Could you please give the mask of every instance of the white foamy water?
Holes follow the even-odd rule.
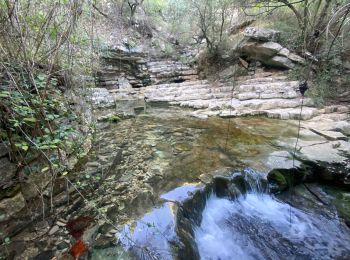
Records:
[[[203,215],[201,225],[195,229],[196,241],[201,259],[219,260],[238,259],[284,259],[288,258],[307,259],[330,259],[339,258],[346,259],[350,254],[350,240],[349,233],[344,231],[344,226],[340,224],[337,218],[331,219],[318,215],[309,214],[295,208],[291,208],[288,204],[281,202],[267,194],[248,193],[234,201],[218,198],[212,194],[208,200]]]

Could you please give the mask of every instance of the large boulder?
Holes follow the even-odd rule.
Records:
[[[262,42],[249,40],[242,43],[240,50],[242,54],[252,60],[256,60],[260,61],[264,64],[270,66],[278,68],[286,69],[290,69],[294,67],[296,63],[304,64],[305,60],[301,57],[295,54],[290,52],[289,50],[278,43],[270,41],[268,42]]]
[[[254,58],[254,56],[256,60],[265,60],[270,58],[277,54],[277,53],[283,49],[283,48],[280,44],[273,42],[268,42],[262,43],[250,41],[248,41],[241,47],[241,51],[249,56]]]
[[[251,27],[247,27],[244,31],[243,33],[245,37],[256,40],[261,41],[266,41],[264,42],[271,41],[278,41],[280,36],[280,32],[275,30],[262,28]]]

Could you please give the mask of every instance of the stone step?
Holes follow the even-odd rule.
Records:
[[[241,112],[239,111],[225,110],[220,112],[218,116],[225,117],[249,116],[265,116],[271,118],[286,120],[297,120],[300,118],[303,120],[307,120],[312,118],[318,115],[319,113],[317,109],[315,108],[308,107],[304,107],[302,113],[300,113],[300,108],[283,108],[281,109],[279,108],[267,110],[246,110]]]
[[[161,90],[168,89],[178,89],[189,88],[204,87],[208,87],[209,89],[209,84],[205,81],[198,80],[196,81],[191,81],[179,83],[169,83],[154,85],[148,86],[149,91],[152,91],[156,89],[163,89]]]
[[[266,83],[246,84],[242,84],[235,86],[235,90],[242,92],[257,92],[270,91],[284,89],[297,89],[299,83],[296,81],[281,81],[283,82]]]
[[[208,108],[212,110],[229,109],[240,111],[249,109],[252,110],[267,110],[277,108],[294,108],[298,107],[302,104],[299,99],[288,99],[290,100],[282,99],[256,100],[251,100],[241,101],[237,99],[215,99],[207,100],[207,97],[202,99],[184,100],[183,101],[177,100],[176,103],[182,106],[197,108],[197,107]],[[304,102],[305,107],[309,106],[313,106],[313,101],[310,99],[305,99]]]
[[[158,61],[152,61],[148,62],[148,65],[151,66],[168,65],[172,65],[177,64],[182,65],[183,63],[178,61],[170,60],[160,60]]]
[[[276,91],[269,93],[264,92],[260,93],[256,92],[251,92],[241,93],[237,94],[237,98],[240,100],[259,99],[272,99],[277,98],[288,99],[297,98],[299,95],[296,91],[292,90],[288,91],[287,89],[287,91],[283,91],[277,92]]]
[[[181,64],[175,64],[173,65],[168,65],[152,66],[148,66],[148,70],[155,73],[158,72],[166,71],[171,70],[180,70],[178,71],[187,70],[191,70],[196,71],[193,68],[187,65]]]
[[[254,76],[247,79],[248,78],[240,78],[242,77],[237,78],[236,82],[240,83],[239,84],[243,83],[248,84],[267,83],[271,83],[276,82],[285,81],[287,80],[287,76],[280,76],[262,77],[254,77]]]

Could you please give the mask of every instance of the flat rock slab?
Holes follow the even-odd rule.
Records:
[[[344,153],[348,153],[349,143],[344,141],[327,141],[324,137],[320,136],[320,140],[306,140],[300,139],[298,143],[297,150],[297,156],[307,160],[316,161],[322,161],[332,163],[345,163],[347,159]],[[284,141],[278,142],[278,145],[287,149],[291,151],[294,149],[296,138],[290,138]]]
[[[345,135],[340,132],[332,131],[324,131],[313,128],[310,129],[310,130],[317,134],[318,134],[324,137],[328,140],[333,141],[338,140],[342,140],[347,141],[348,139]]]
[[[281,168],[289,169],[291,168],[300,166],[301,162],[295,159],[293,164],[293,155],[291,154],[287,151],[275,151],[270,154],[267,160],[267,166],[270,167],[271,171],[272,169]]]

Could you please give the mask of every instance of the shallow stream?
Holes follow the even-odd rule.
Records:
[[[182,202],[191,197],[197,190],[201,189],[217,175],[229,176],[235,171],[250,171],[266,177],[267,172],[274,168],[288,168],[292,166],[290,147],[280,147],[279,143],[295,139],[296,131],[295,124],[284,121],[262,118],[248,118],[226,119],[219,118],[199,119],[190,117],[187,110],[176,107],[148,107],[145,112],[142,108],[136,109],[136,117],[122,121],[116,124],[100,123],[98,127],[103,130],[97,134],[98,146],[90,156],[90,160],[99,156],[111,146],[123,150],[123,158],[117,166],[112,166],[107,186],[101,187],[107,192],[115,186],[119,189],[122,183],[125,187],[122,194],[110,192],[115,205],[108,207],[108,215],[120,228],[120,232],[115,234],[119,242],[116,246],[105,248],[96,248],[92,254],[92,259],[128,259],[136,257],[142,259],[170,259],[183,258],[178,252],[178,247],[182,242],[177,233],[177,213]],[[339,218],[335,207],[320,207],[317,201],[303,189],[301,193],[308,197],[302,201],[292,202],[283,196],[277,197],[268,193],[254,190],[246,193],[234,200],[218,197],[212,193],[207,196],[197,224],[193,224],[190,228],[194,235],[193,243],[202,259],[348,259],[350,255],[350,229]],[[322,194],[326,194],[321,187],[315,186]],[[331,195],[324,195],[331,201]]]

